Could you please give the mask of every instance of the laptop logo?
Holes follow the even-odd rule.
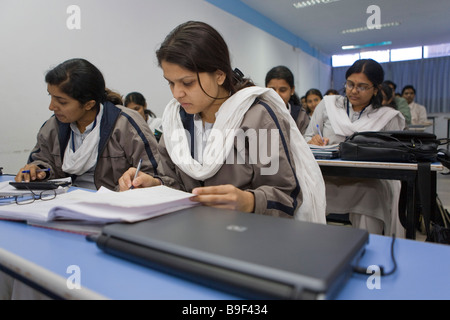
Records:
[[[243,226],[234,225],[230,225],[225,228],[228,230],[238,232],[243,232],[247,230],[247,227]]]

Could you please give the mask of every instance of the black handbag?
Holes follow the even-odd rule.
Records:
[[[419,163],[417,162],[436,162],[438,159],[438,151],[439,145],[449,144],[449,139],[437,139],[434,134],[422,132],[398,131],[369,131],[365,132],[358,132],[353,134],[340,144],[340,151],[341,159],[345,160],[366,161]]]

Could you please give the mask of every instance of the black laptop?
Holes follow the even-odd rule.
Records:
[[[368,233],[362,230],[341,226],[322,225],[287,219],[198,206],[136,223],[130,224],[119,223],[105,226],[97,241],[97,246],[106,252],[134,262],[248,299],[331,299],[337,294],[352,272],[352,266],[361,254],[368,240]]]

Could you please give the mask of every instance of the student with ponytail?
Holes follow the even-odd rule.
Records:
[[[163,116],[164,133],[159,144],[163,174],[156,176],[149,172],[141,171],[135,180],[136,168],[129,169],[120,180],[121,191],[132,187],[148,187],[163,184],[195,194],[193,200],[204,205],[260,214],[325,223],[324,185],[320,169],[282,99],[274,90],[256,86],[237,69],[232,69],[227,45],[221,35],[209,25],[201,22],[190,21],[175,28],[166,38],[157,52],[157,59],[174,97],[166,107]]]

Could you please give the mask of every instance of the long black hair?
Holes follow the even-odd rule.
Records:
[[[219,70],[225,73],[226,77],[223,86],[227,91],[233,94],[243,88],[255,85],[250,79],[245,78],[243,74],[238,69],[232,70],[228,47],[222,36],[212,27],[206,23],[195,21],[189,21],[178,26],[173,30],[169,34],[165,39],[156,53],[159,66],[164,61],[178,65],[192,72],[196,72],[201,87],[200,80],[198,74],[203,72],[212,73]],[[225,97],[214,98],[216,99],[227,98]],[[205,94],[209,95],[203,90]]]
[[[124,105],[126,108],[129,103],[134,103],[136,104],[144,107],[144,113],[148,115],[153,118],[154,118],[158,117],[151,110],[147,109],[147,103],[145,97],[139,92],[132,92],[128,94],[127,94],[125,98]]]
[[[265,86],[267,87],[268,83],[273,79],[282,79],[286,81],[290,87],[291,89],[295,87],[294,78],[294,76],[290,69],[285,66],[276,66],[271,69],[266,75],[265,80]],[[294,93],[290,98],[289,103],[301,106],[301,102],[300,99],[296,93]]]
[[[381,85],[384,80],[384,71],[382,67],[379,63],[374,60],[370,59],[362,59],[357,61],[346,71],[346,80],[351,75],[355,73],[363,73],[373,84],[374,88],[378,89],[377,94],[372,97],[370,102],[373,108],[378,108],[382,106],[383,97],[381,91]]]
[[[79,58],[75,58],[66,61],[58,65],[46,73],[45,80],[48,84],[58,86],[61,91],[83,104],[95,99],[96,104],[95,107],[98,108],[100,104],[108,100],[108,95],[106,91],[105,80],[100,70],[87,60]]]

